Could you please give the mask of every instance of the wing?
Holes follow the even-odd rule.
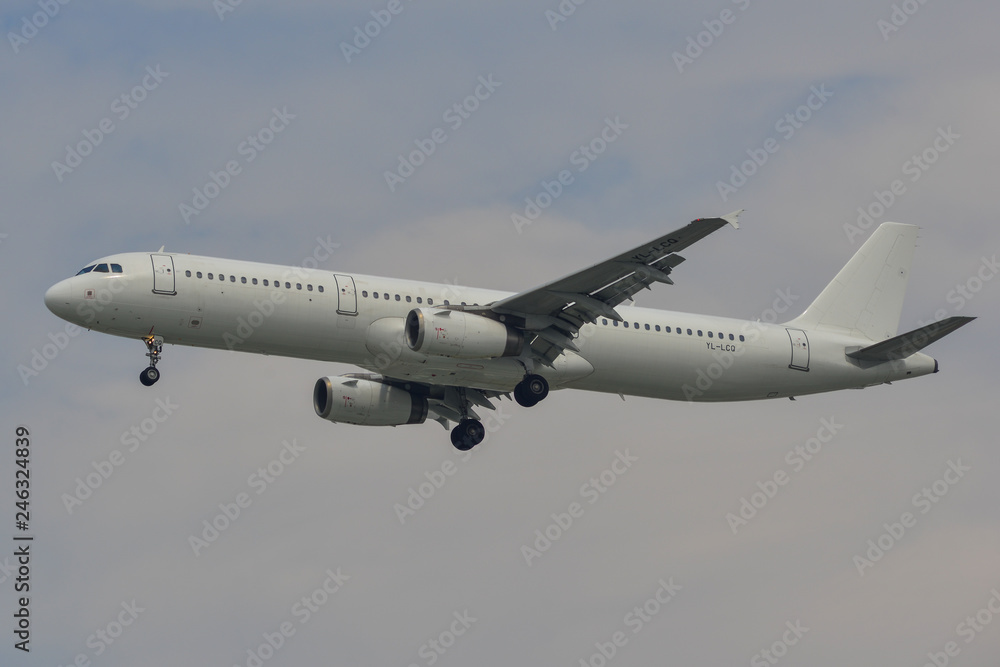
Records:
[[[572,341],[584,323],[595,322],[598,317],[622,320],[615,307],[656,282],[674,284],[669,275],[673,268],[685,260],[677,253],[728,224],[737,229],[740,210],[719,218],[698,219],[679,229],[598,264],[543,285],[508,297],[481,308],[501,316],[508,322],[512,317],[516,326],[534,335],[530,348],[543,363],[550,364],[566,349],[577,351]]]

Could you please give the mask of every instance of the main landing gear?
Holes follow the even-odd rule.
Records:
[[[150,360],[150,365],[140,373],[140,382],[145,386],[151,386],[159,379],[160,374],[156,367],[162,353],[163,340],[162,337],[154,335],[151,329],[151,333],[142,339],[146,346],[148,351],[146,355]]]
[[[480,421],[476,419],[467,418],[460,421],[451,431],[451,440],[453,445],[460,451],[467,451],[471,449],[482,442],[485,437],[485,429]]]
[[[514,397],[518,404],[524,407],[532,407],[545,398],[549,392],[549,386],[547,380],[542,376],[533,374],[529,374],[514,388]]]
[[[459,451],[468,451],[483,441],[486,433],[483,425],[470,410],[470,403],[467,398],[464,390],[460,390],[460,397],[458,403],[461,407],[461,418],[457,425],[451,430],[451,442]],[[540,375],[528,374],[514,389],[514,398],[521,406],[528,407],[534,406],[548,395],[549,387],[547,380]]]
[[[459,451],[467,451],[479,444],[485,439],[485,429],[478,417],[471,409],[473,402],[478,402],[482,405],[482,401],[489,405],[488,399],[482,398],[476,401],[474,394],[472,399],[464,388],[456,388],[458,396],[453,396],[453,404],[457,409],[459,419],[458,423],[451,431],[451,442]]]

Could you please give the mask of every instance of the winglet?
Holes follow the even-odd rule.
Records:
[[[735,229],[739,229],[738,218],[744,211],[746,209],[741,209],[719,218],[727,222]]]

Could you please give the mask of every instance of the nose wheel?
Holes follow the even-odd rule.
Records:
[[[156,369],[156,365],[161,358],[163,342],[162,337],[153,334],[152,329],[150,334],[143,338],[143,342],[145,343],[148,350],[146,354],[150,361],[150,365],[140,373],[140,382],[145,386],[151,386],[160,378],[160,372]]]
[[[140,373],[140,382],[145,386],[152,386],[159,378],[159,372],[154,366],[149,366]]]

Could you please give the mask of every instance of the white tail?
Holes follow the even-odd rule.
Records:
[[[914,252],[918,228],[913,225],[888,222],[880,225],[872,235],[806,310],[803,314],[787,324],[796,328],[834,330],[877,342],[896,336]]]

